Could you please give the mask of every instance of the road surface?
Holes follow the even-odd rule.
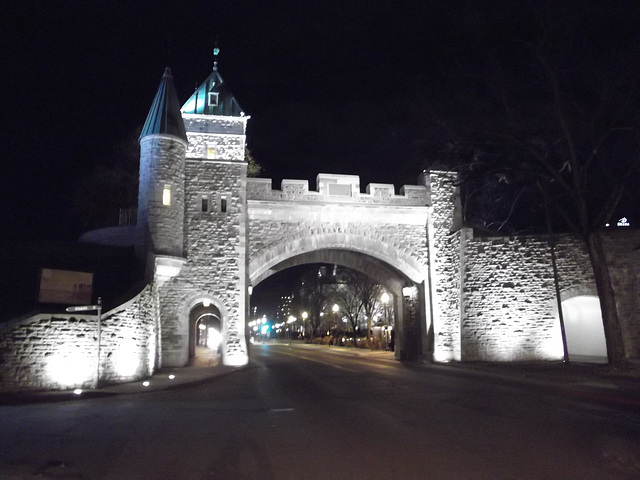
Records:
[[[334,479],[640,479],[640,410],[634,405],[596,401],[586,396],[499,379],[424,366],[408,366],[395,361],[338,354],[328,350],[273,344],[252,346],[250,367],[199,385],[168,391],[61,402],[0,407],[0,480],[9,479]]]

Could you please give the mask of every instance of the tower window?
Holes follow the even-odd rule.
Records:
[[[215,92],[209,92],[208,95],[208,102],[209,106],[218,106],[218,104],[219,94]]]
[[[227,211],[227,200],[226,196],[222,196],[221,199],[220,206],[220,210],[222,213],[226,213]]]
[[[209,210],[209,199],[207,195],[203,195],[201,198],[201,211],[204,212],[208,212]]]
[[[162,201],[163,205],[170,206],[171,204],[171,185],[165,184],[163,189],[162,196]]]

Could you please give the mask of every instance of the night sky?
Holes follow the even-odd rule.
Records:
[[[438,163],[434,138],[445,138],[452,125],[438,119],[455,118],[468,125],[482,104],[483,89],[473,79],[482,78],[487,58],[481,48],[533,36],[545,17],[580,25],[580,35],[594,39],[602,56],[608,58],[620,49],[638,49],[640,27],[638,2],[398,1],[184,1],[4,1],[0,13],[5,22],[1,41],[3,71],[0,217],[4,238],[47,240],[72,237],[79,233],[68,213],[73,185],[135,135],[145,119],[165,67],[171,66],[179,98],[183,103],[212,70],[214,45],[222,49],[218,58],[219,71],[250,118],[247,144],[264,170],[261,176],[273,178],[277,189],[282,178],[307,178],[314,189],[317,172],[360,174],[362,188],[371,182],[413,185],[421,169]],[[507,67],[516,62],[508,48],[501,48],[499,61]]]

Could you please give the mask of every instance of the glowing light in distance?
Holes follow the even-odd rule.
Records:
[[[172,374],[167,377],[171,380],[175,379],[175,375]]]
[[[82,393],[82,389],[78,389],[80,388],[76,389],[72,392],[76,395],[80,395]]]
[[[148,387],[150,384],[150,382],[148,381],[144,381],[143,384],[144,387]]]
[[[220,332],[216,328],[210,327],[207,333],[207,344],[209,348],[214,349],[218,348],[222,341],[222,336]]]

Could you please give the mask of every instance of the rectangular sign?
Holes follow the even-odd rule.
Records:
[[[81,306],[77,306],[67,307],[65,311],[70,312],[89,311],[97,310],[101,307],[99,305],[85,305]]]
[[[71,271],[50,269],[41,269],[39,288],[38,302],[43,303],[76,304],[90,304],[92,297],[93,273]]]

